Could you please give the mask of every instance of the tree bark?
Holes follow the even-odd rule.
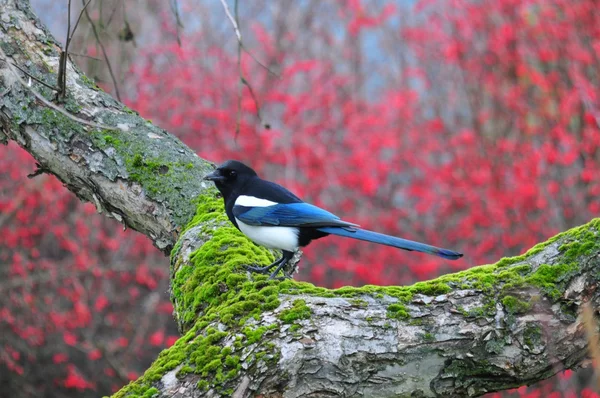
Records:
[[[100,211],[147,235],[162,252],[171,254],[171,296],[175,307],[174,316],[183,335],[174,346],[164,351],[143,376],[118,392],[116,396],[215,397],[332,397],[475,396],[540,381],[566,368],[579,367],[586,356],[586,340],[578,307],[586,301],[598,305],[599,220],[563,233],[535,247],[524,255],[408,287],[366,287],[331,290],[293,281],[270,281],[244,271],[244,264],[267,264],[274,254],[247,241],[225,218],[221,199],[201,178],[211,167],[176,138],[145,120],[94,86],[72,63],[68,63],[66,103],[54,104],[89,123],[82,123],[60,113],[35,97],[33,90],[52,102],[56,93],[34,80],[26,87],[15,76],[15,72],[26,82],[30,78],[7,63],[17,65],[31,76],[55,87],[61,48],[32,13],[26,0],[0,0],[0,47],[7,58],[0,61],[0,143],[12,139],[33,155],[43,172],[52,173],[80,198],[94,203]],[[112,127],[95,128],[90,123]]]
[[[57,93],[32,79],[28,75],[56,88],[61,47],[31,12],[28,1],[0,0],[0,45],[9,62],[27,72],[28,76],[0,59],[0,122],[2,126],[0,141],[13,140],[32,154],[44,172],[53,174],[81,199],[94,203],[98,210],[147,235],[161,251],[169,253],[177,238],[180,228],[189,220],[195,209],[193,201],[207,186],[200,178],[210,169],[209,163],[201,159],[175,137],[142,118],[101,90],[85,76],[69,60],[67,70],[67,97],[64,103],[56,105],[78,118],[97,125],[108,125],[113,129],[102,129],[79,123],[45,105],[34,95],[33,90],[52,102]],[[31,87],[24,87],[12,72],[17,72],[25,82],[31,80]]]

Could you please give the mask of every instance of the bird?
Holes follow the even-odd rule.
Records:
[[[462,257],[462,253],[363,229],[358,225],[344,220],[328,211],[303,201],[283,186],[260,178],[252,168],[237,160],[227,160],[202,179],[214,182],[223,199],[227,216],[234,226],[256,244],[272,249],[279,249],[283,255],[271,264],[263,267],[247,266],[248,270],[266,275],[271,269],[276,268],[271,274],[269,279],[274,279],[283,268],[285,277],[291,277],[285,273],[285,267],[299,249],[306,246],[314,240],[333,235],[381,244],[405,250],[425,253],[438,256],[450,260],[456,260]]]

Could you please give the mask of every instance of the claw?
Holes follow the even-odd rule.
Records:
[[[270,266],[260,267],[245,265],[246,270],[257,273],[265,274],[269,273],[269,272],[272,267]]]
[[[277,260],[271,264],[267,266],[263,267],[249,266],[248,264],[246,267],[247,270],[258,273],[265,274],[269,273],[270,270],[274,267],[278,265],[283,261],[284,261],[284,257],[281,257],[281,258]]]
[[[283,280],[293,278],[284,268],[298,253],[284,251],[282,257],[271,264],[267,266],[263,267],[251,266],[248,265],[244,267],[249,271],[262,274],[268,274],[273,267],[278,267],[271,274],[269,277],[269,280]],[[283,269],[284,277],[277,277],[277,274]],[[291,263],[295,264],[296,261]]]

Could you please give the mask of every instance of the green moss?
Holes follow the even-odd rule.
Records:
[[[169,179],[170,177],[183,178],[180,174],[184,169],[190,171],[188,164],[169,162],[159,158],[150,157],[146,157],[137,152],[132,158],[126,159],[125,163],[128,171],[130,180],[140,183],[146,188],[148,192],[155,195],[169,193],[171,189],[168,184],[165,184],[164,179]],[[113,138],[109,140],[113,146],[121,142],[119,139]]]
[[[513,314],[519,314],[527,312],[531,307],[530,303],[519,299],[513,296],[508,295],[501,299],[502,304],[508,313]]]
[[[138,168],[143,167],[144,164],[142,156],[140,154],[136,154],[133,158],[131,164],[134,167]]]
[[[122,144],[121,141],[115,138],[110,135],[105,135],[104,138],[104,142],[109,146],[117,146]]]
[[[80,112],[82,108],[79,104],[72,96],[73,95],[68,95],[66,100],[64,104],[64,108],[70,113],[72,114],[76,114]]]
[[[176,375],[177,378],[182,378],[186,376],[186,375],[194,372],[194,370],[191,366],[187,365],[186,365],[179,369]]]
[[[541,265],[534,274],[526,278],[526,282],[534,286],[541,288],[551,299],[556,300],[560,298],[562,290],[558,288],[562,286],[561,282],[563,282],[570,276],[571,276],[577,272],[579,268],[575,262],[570,264],[551,265],[545,264]]]
[[[366,308],[368,306],[368,302],[366,300],[360,299],[352,299],[351,301],[350,299],[350,304],[354,307],[362,308]]]
[[[418,293],[430,296],[433,296],[445,294],[451,291],[452,289],[448,284],[444,283],[437,283],[419,282],[412,286],[411,292],[414,294]]]
[[[387,310],[387,314],[388,318],[399,319],[407,319],[409,318],[409,314],[407,308],[404,304],[400,303],[396,303],[388,306]]]
[[[221,367],[221,360],[222,359],[218,358],[211,361],[202,368],[201,375],[206,376],[210,373],[215,371]]]
[[[231,368],[238,368],[239,366],[240,361],[240,357],[236,355],[231,355],[233,356],[227,356],[225,362],[225,366]]]
[[[495,316],[496,312],[496,304],[493,299],[489,299],[482,307],[478,307],[472,308],[467,312],[466,316],[474,318],[487,318]]]
[[[209,164],[200,160],[191,162],[190,158],[194,155],[180,141],[156,127],[143,122],[134,112],[126,108],[124,113],[117,116],[108,113],[102,115],[103,123],[110,125],[124,126],[123,129],[107,130],[94,129],[87,134],[94,147],[104,152],[108,158],[106,162],[115,162],[108,176],[112,180],[119,177],[125,178],[140,185],[148,196],[156,201],[169,203],[175,220],[181,226],[187,225],[194,213],[195,205],[191,200],[206,188],[201,178],[210,170]]]
[[[431,342],[435,340],[435,336],[433,334],[429,333],[425,333],[423,336],[423,340],[427,342]]]
[[[139,114],[135,111],[126,106],[124,106],[122,110],[126,113],[133,115],[137,115]]]
[[[346,297],[353,306],[368,306],[369,298],[387,297],[397,301],[386,308],[389,320],[383,327],[393,328],[396,320],[412,322],[407,306],[416,294],[434,296],[448,293],[453,289],[475,289],[486,293],[487,301],[483,307],[461,312],[468,316],[493,316],[499,301],[512,314],[528,311],[528,303],[518,298],[511,289],[536,288],[553,300],[561,298],[555,293],[562,291],[570,279],[578,270],[577,256],[597,250],[596,235],[599,224],[598,220],[578,229],[571,230],[536,246],[524,255],[450,275],[406,287],[365,286],[361,288],[348,287],[332,290],[293,280],[269,281],[266,276],[253,274],[249,279],[243,266],[248,264],[265,265],[273,261],[274,255],[266,249],[257,247],[229,224],[224,213],[222,199],[212,190],[196,200],[197,211],[191,222],[184,228],[184,232],[199,234],[203,244],[189,255],[189,262],[185,264],[172,255],[172,296],[177,322],[184,335],[173,347],[164,351],[142,378],[119,392],[119,396],[144,393],[167,371],[181,365],[185,372],[193,371],[202,378],[197,384],[200,389],[211,388],[223,395],[234,386],[241,367],[251,369],[260,361],[275,361],[280,357],[274,345],[268,343],[267,333],[275,332],[284,324],[293,324],[290,328],[292,333],[300,331],[300,326],[294,322],[312,317],[311,309],[301,296],[281,311],[273,324],[257,326],[263,312],[279,308],[285,295],[308,295],[324,297]],[[559,239],[563,264],[534,266],[526,261]],[[532,326],[525,330],[523,339],[527,345],[538,346],[542,340],[541,331]],[[485,345],[488,352],[497,353],[503,349],[504,341],[499,338]],[[435,336],[427,333],[422,336],[425,341],[434,340]],[[142,167],[153,167],[142,155]],[[179,244],[173,251],[181,250]]]
[[[244,328],[243,332],[247,339],[248,344],[253,344],[259,341],[267,330],[267,327],[263,326],[255,329],[248,328]]]
[[[151,387],[153,388],[150,388],[144,393],[143,397],[146,398],[151,398],[159,395],[159,391],[157,388]]]
[[[312,313],[310,308],[306,304],[305,300],[298,299],[293,302],[292,308],[286,309],[281,312],[279,317],[284,323],[289,324],[299,320],[311,318],[310,317]]]
[[[527,326],[523,334],[523,340],[526,345],[532,350],[543,343],[543,339],[542,328],[537,324],[531,323],[526,325]]]
[[[83,74],[81,74],[79,79],[81,83],[89,88],[96,90],[101,90],[96,84],[95,82],[85,75]]]
[[[49,138],[53,139],[68,140],[76,133],[81,133],[85,130],[82,125],[74,121],[61,113],[49,108],[45,108],[39,112],[32,114],[28,121],[31,123],[42,125],[47,131]]]
[[[209,386],[209,385],[208,381],[204,380],[199,380],[196,386],[197,386],[198,390],[203,391],[207,390]]]

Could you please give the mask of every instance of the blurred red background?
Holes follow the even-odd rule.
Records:
[[[205,158],[218,163],[231,157],[249,163],[264,177],[281,183],[305,199],[371,229],[465,252],[465,258],[456,262],[333,237],[316,242],[306,249],[298,278],[326,287],[372,284],[406,284],[520,253],[557,232],[588,221],[600,212],[600,75],[600,18],[597,1],[536,0],[298,1],[293,6],[261,0],[239,6],[245,49],[238,67],[237,44],[233,30],[218,2],[188,1],[122,3],[115,0],[90,5],[90,12],[108,52],[122,100],[141,115],[173,133]],[[94,205],[81,203],[54,178],[44,175],[28,180],[36,162],[14,144],[0,148],[0,341],[0,381],[4,395],[29,397],[92,396],[107,394],[140,375],[160,350],[177,338],[168,297],[168,262],[145,237],[95,213]],[[557,397],[598,396],[587,386],[589,372],[567,373],[532,388],[522,388],[495,396]],[[107,91],[116,94],[99,47],[84,20],[72,48],[76,62]],[[37,0],[34,9],[61,39],[65,34],[66,4]],[[240,72],[252,88],[239,87]]]

